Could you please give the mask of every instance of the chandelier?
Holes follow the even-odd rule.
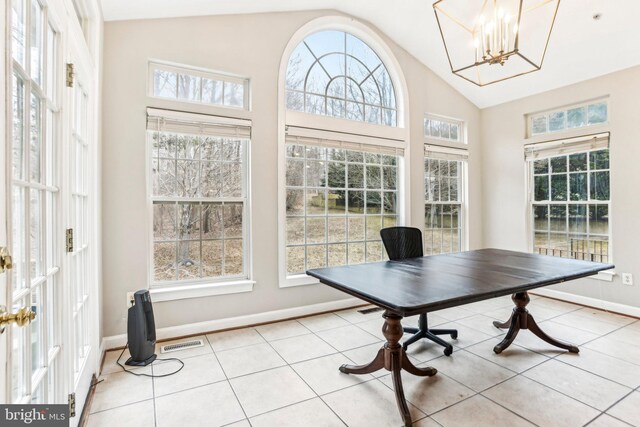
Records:
[[[437,21],[452,72],[466,80],[479,86],[483,86],[540,70],[543,62],[559,6],[560,0],[438,0],[433,5]]]

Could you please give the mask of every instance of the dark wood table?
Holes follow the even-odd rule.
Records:
[[[511,294],[515,305],[510,319],[505,322],[494,322],[495,327],[509,329],[505,337],[493,350],[499,354],[511,344],[521,329],[527,329],[548,343],[571,352],[579,352],[578,348],[550,337],[542,331],[526,308],[529,301],[528,290],[589,276],[614,267],[613,265],[496,249],[483,249],[458,253],[339,267],[307,270],[307,274],[317,278],[325,284],[385,309],[382,331],[386,341],[370,364],[357,366],[344,365],[339,368],[341,372],[349,374],[367,374],[383,368],[391,372],[397,403],[405,425],[410,426],[412,421],[403,391],[400,373],[403,369],[417,376],[432,376],[438,372],[432,367],[417,368],[408,358],[399,342],[403,335],[401,318]]]

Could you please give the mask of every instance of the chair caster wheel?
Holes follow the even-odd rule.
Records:
[[[458,337],[458,333],[456,332],[454,333],[453,333],[450,335],[452,339],[457,339]]]
[[[444,355],[446,356],[450,356],[452,354],[453,350],[452,346],[449,346],[444,349]]]

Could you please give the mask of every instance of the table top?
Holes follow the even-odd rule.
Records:
[[[391,261],[307,270],[307,274],[317,278],[323,283],[400,315],[407,316],[428,312],[511,294],[596,274],[600,271],[611,269],[613,265],[527,253],[495,249],[483,249],[470,251]]]

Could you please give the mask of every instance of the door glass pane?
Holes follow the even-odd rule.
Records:
[[[56,288],[56,280],[55,276],[50,278],[47,282],[45,290],[46,296],[46,308],[43,316],[46,320],[47,327],[46,328],[47,344],[48,342],[47,351],[47,355],[57,344],[56,338],[55,319],[58,314],[55,310],[56,304],[56,296],[55,292]]]
[[[41,218],[41,195],[39,191],[31,189],[30,194],[31,209],[30,216],[30,265],[31,279],[32,281],[42,274],[42,270],[41,243],[42,239]]]
[[[23,81],[14,74],[13,80],[12,101],[12,120],[13,124],[12,133],[12,163],[13,177],[17,179],[24,179],[25,174],[24,139],[24,126],[25,90]]]
[[[11,0],[12,7],[11,10],[12,36],[12,56],[20,65],[25,66],[25,50],[26,36],[25,32],[26,22],[25,0]]]
[[[23,188],[15,186],[12,193],[12,237],[13,255],[14,259],[13,263],[12,276],[13,287],[14,291],[24,288],[26,284],[26,228],[25,219],[26,211],[25,192]]]
[[[55,101],[55,91],[56,67],[56,62],[55,58],[57,38],[56,37],[56,33],[50,25],[47,25],[47,59],[46,66],[47,70],[46,89],[47,96],[52,100]]]
[[[11,334],[12,338],[11,356],[11,386],[12,390],[11,394],[13,402],[17,402],[28,393],[27,387],[26,370],[27,368],[25,364],[26,360],[23,356],[27,345],[27,336],[28,328],[19,327],[13,323]],[[25,300],[20,300],[12,306],[12,312],[16,312],[21,308],[25,306]]]
[[[45,353],[44,349],[45,341],[43,324],[42,301],[42,284],[32,289],[31,298],[31,309],[36,315],[36,316],[30,325],[31,339],[31,372],[32,376],[40,367],[44,366]]]
[[[31,75],[33,79],[38,85],[42,85],[43,73],[43,55],[44,51],[43,32],[43,10],[38,0],[32,0],[31,15],[31,48],[30,52],[31,58]]]
[[[30,127],[30,159],[31,179],[36,182],[40,182],[41,176],[41,143],[42,139],[41,118],[41,103],[39,98],[33,93],[31,94]]]

